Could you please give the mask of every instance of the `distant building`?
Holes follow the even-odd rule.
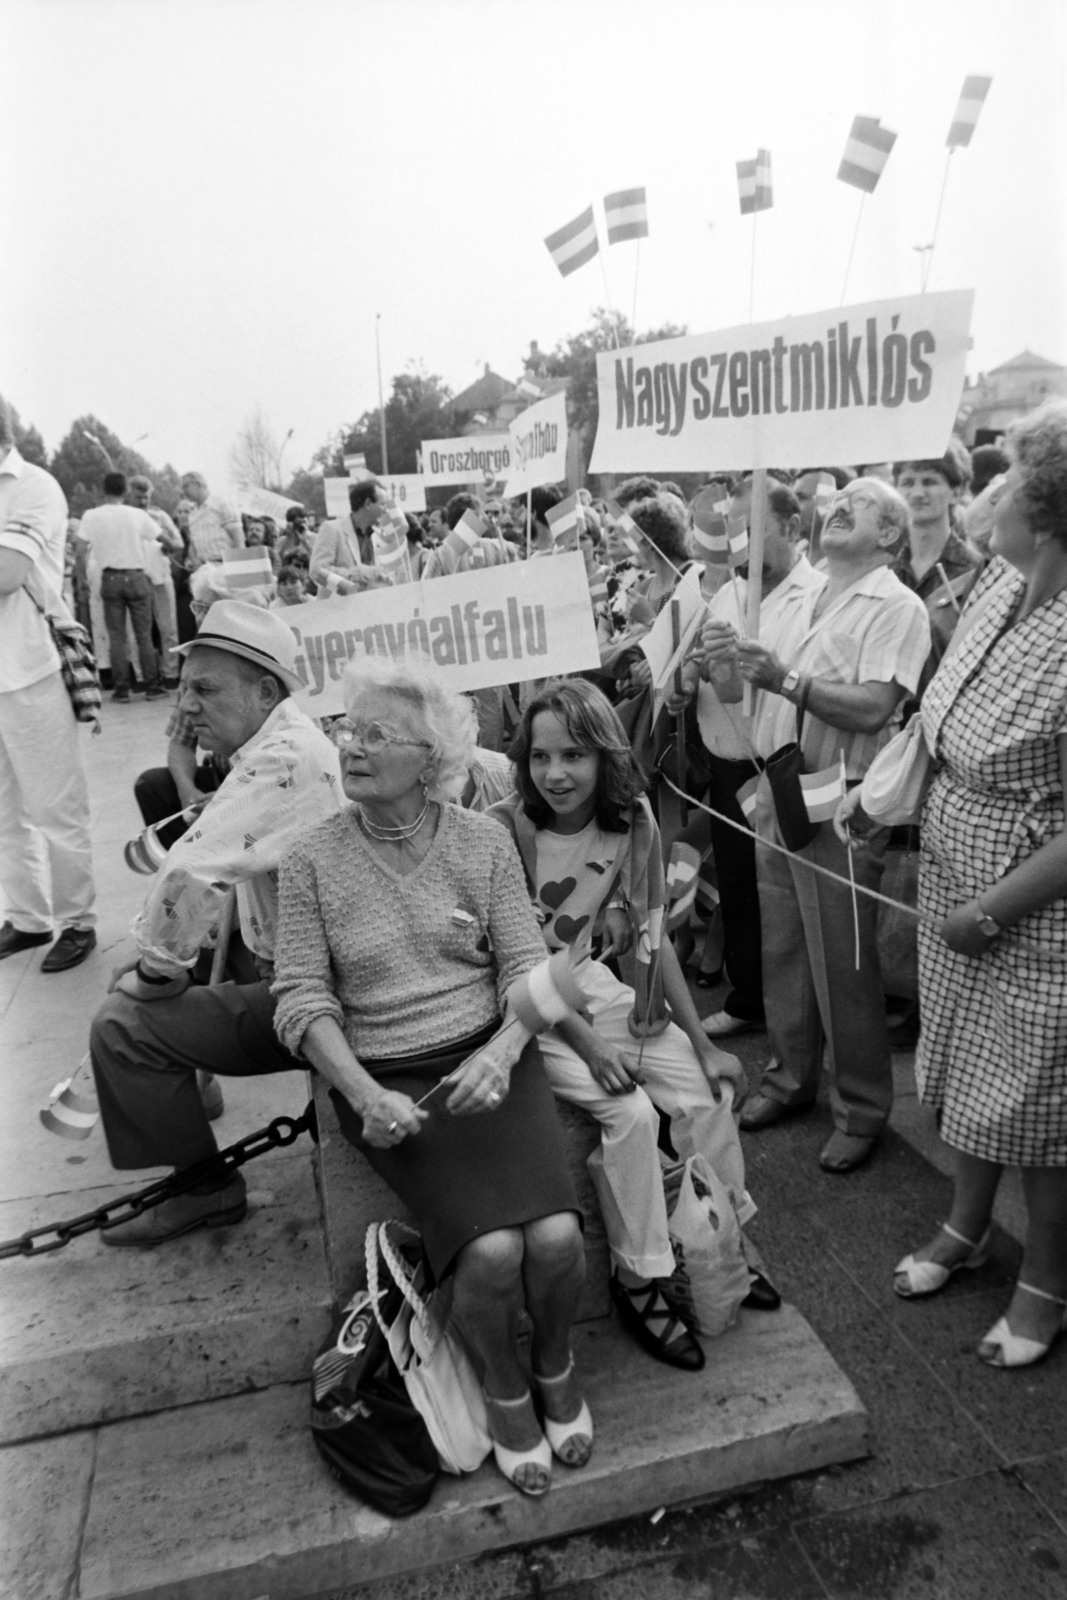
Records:
[[[1067,397],[1067,368],[1032,352],[1026,351],[986,373],[980,373],[975,382],[966,381],[957,418],[957,431],[969,446],[995,442],[1015,420],[1033,409],[1049,396]]]
[[[568,377],[542,377],[544,357],[533,341],[522,378],[513,383],[494,372],[486,362],[483,376],[453,398],[452,406],[466,418],[459,430],[463,436],[505,433],[516,417],[529,406],[568,388]],[[568,451],[568,482],[572,488],[577,486],[581,470],[581,439],[572,431]]]

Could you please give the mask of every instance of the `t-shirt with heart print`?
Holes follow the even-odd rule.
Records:
[[[577,833],[566,834],[543,828],[536,835],[537,862],[535,907],[547,945],[554,950],[573,944],[588,945],[615,875],[615,864],[627,836],[602,832],[593,820]]]

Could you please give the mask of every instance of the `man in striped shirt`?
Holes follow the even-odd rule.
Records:
[[[889,569],[910,527],[907,505],[893,488],[877,478],[857,479],[830,501],[821,537],[827,582],[806,592],[787,645],[780,634],[777,651],[754,639],[714,645],[707,654],[736,659],[741,676],[760,690],[755,711],[755,743],[764,755],[796,739],[803,708],[802,748],[807,771],[837,770],[843,758],[847,780],[857,782],[896,729],[902,698],[915,692],[931,643],[925,606]],[[849,890],[812,872],[805,860],[848,879],[848,853],[824,821],[811,844],[787,857],[769,849],[757,850],[767,1025],[772,1054],[756,1094],[746,1104],[740,1124],[750,1131],[762,1129],[815,1102],[824,1045],[828,1048],[834,1133],[819,1158],[826,1171],[847,1172],[868,1156],[887,1119],[892,1104],[892,1071],[876,945],[876,901],[858,896],[859,966],[856,962],[856,932]],[[853,855],[856,882],[877,890],[882,874],[888,829],[872,832],[868,848]],[[760,784],[755,820],[758,836],[782,844],[766,778]]]

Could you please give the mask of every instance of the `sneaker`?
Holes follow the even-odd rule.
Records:
[[[86,959],[98,942],[94,928],[84,929],[66,928],[60,934],[53,947],[42,961],[40,970],[46,974],[67,970],[79,964]]]
[[[129,689],[116,689],[111,695],[112,702],[125,703],[131,702],[131,695]]]
[[[720,1011],[703,1019],[702,1026],[709,1038],[717,1039],[731,1037],[745,1032],[765,1029],[764,1021],[748,1020],[736,1017],[725,1011]]]

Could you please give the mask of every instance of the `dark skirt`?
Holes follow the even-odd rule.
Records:
[[[439,1283],[448,1274],[460,1249],[473,1238],[560,1212],[582,1213],[568,1166],[561,1125],[536,1040],[530,1041],[512,1070],[509,1093],[496,1111],[453,1117],[445,1108],[451,1088],[442,1088],[424,1107],[430,1114],[419,1133],[386,1150],[364,1143],[361,1117],[341,1094],[330,1091],[343,1133],[414,1214],[433,1275]],[[383,1088],[407,1094],[416,1101],[495,1034],[498,1022],[471,1036],[417,1056],[360,1061]]]

